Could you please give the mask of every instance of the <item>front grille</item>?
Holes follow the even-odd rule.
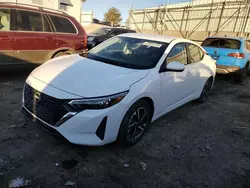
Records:
[[[25,84],[24,89],[24,107],[26,108],[33,114],[40,119],[49,124],[53,126],[54,125],[67,113],[67,110],[62,106],[68,102],[68,100],[58,99],[45,94],[36,90],[27,84]]]

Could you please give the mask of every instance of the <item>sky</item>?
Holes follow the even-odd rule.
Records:
[[[102,21],[103,20],[103,16],[104,14],[109,8],[114,7],[118,8],[121,12],[123,20],[122,22],[125,22],[128,16],[128,12],[133,6],[133,9],[142,9],[146,7],[153,7],[161,5],[168,4],[179,3],[189,1],[187,0],[86,0],[85,4],[84,2],[83,5],[83,11],[92,11],[93,9],[94,17]]]

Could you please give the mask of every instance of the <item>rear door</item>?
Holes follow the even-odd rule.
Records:
[[[240,53],[241,49],[241,43],[240,41],[235,39],[221,38],[209,38],[204,41],[202,45],[211,57],[215,59],[218,65],[231,66],[234,64],[237,59],[231,55],[235,53]]]
[[[42,14],[37,12],[33,12],[24,10],[15,10],[16,17],[16,22],[15,29],[16,31],[15,36],[15,40],[14,57],[20,61],[24,63],[32,63],[39,64],[43,63],[51,57],[52,53],[56,48],[57,46],[52,29],[46,17]]]
[[[7,8],[0,8],[0,65],[2,64],[6,64],[13,63],[14,41],[13,20],[13,17],[11,13],[13,11]]]
[[[83,49],[84,39],[83,35],[78,35],[78,31],[76,27],[73,22],[69,19],[68,18],[54,15],[48,15],[49,18],[54,28],[56,33],[57,45],[57,49],[66,49],[74,52]]]
[[[166,67],[166,63],[167,64],[171,62],[177,62],[181,63],[185,65],[185,70],[182,72],[175,72],[165,71],[160,73],[160,74],[162,81],[161,95],[162,103],[162,111],[166,111],[173,106],[177,105],[181,103],[186,100],[191,95],[193,91],[192,84],[192,72],[191,74],[190,69],[188,66],[188,58],[186,46],[186,43],[178,43],[173,47],[169,53],[163,66]]]
[[[211,73],[209,72],[208,71],[209,68],[203,60],[204,56],[204,52],[203,51],[199,46],[192,44],[187,44],[188,61],[188,65],[186,67],[191,76],[190,75],[191,82],[190,87],[192,91],[192,93],[201,92],[206,81],[207,81],[208,77]]]

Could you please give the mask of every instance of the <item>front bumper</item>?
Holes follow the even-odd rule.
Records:
[[[221,74],[227,74],[236,72],[240,70],[240,67],[238,66],[228,66],[218,65],[217,63],[216,68],[216,73]]]
[[[66,121],[57,127],[49,124],[44,121],[31,112],[24,106],[22,108],[24,113],[30,117],[33,121],[38,123],[44,127],[48,131],[53,134],[61,135],[65,138],[70,142],[74,144],[94,146],[101,146],[112,142],[116,140],[119,131],[120,125],[126,110],[125,105],[121,102],[114,106],[106,109],[98,110],[85,110],[77,114]]]

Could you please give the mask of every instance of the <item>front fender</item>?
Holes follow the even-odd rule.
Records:
[[[160,100],[161,80],[161,78],[157,70],[151,70],[146,77],[142,79],[130,86],[130,89],[128,95],[130,96],[128,96],[130,100],[129,101],[126,105],[126,111],[136,102],[141,99],[146,97],[152,99],[155,108],[154,109],[154,113],[153,117],[159,113],[160,111],[160,107],[159,109],[160,103],[159,105]]]

